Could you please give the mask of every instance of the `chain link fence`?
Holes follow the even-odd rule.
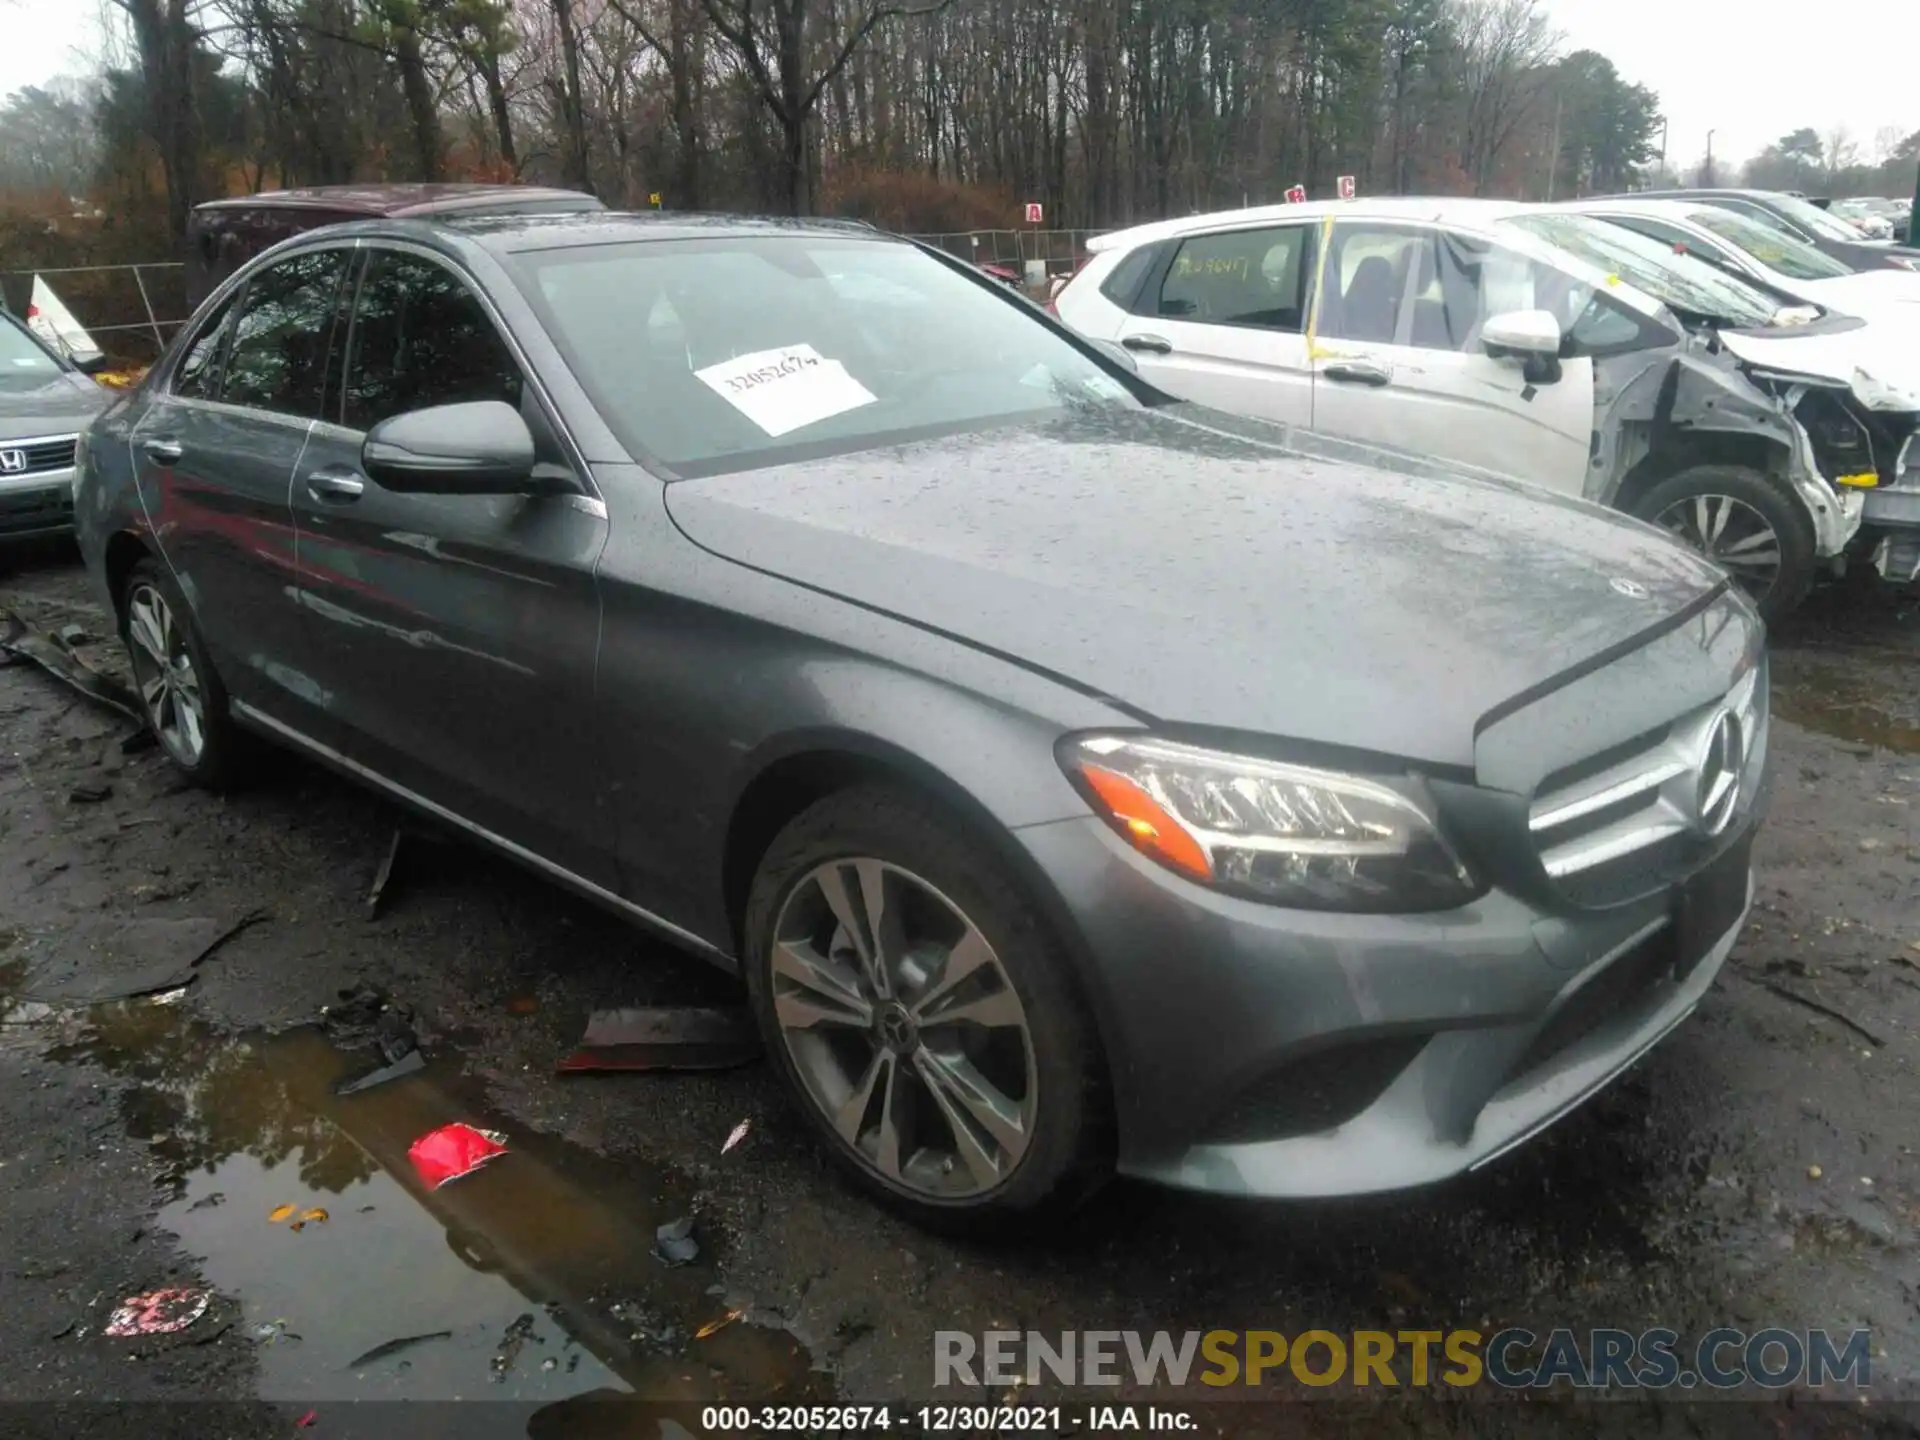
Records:
[[[140,368],[152,363],[191,313],[187,302],[185,266],[180,261],[144,264],[0,270],[0,299],[14,316],[27,319],[33,305],[34,281],[39,279],[118,368]]]
[[[977,264],[997,266],[1017,272],[1024,282],[1035,280],[1031,267],[1037,265],[1047,279],[1070,274],[1086,256],[1086,243],[1103,231],[1070,229],[991,229],[911,235],[907,237],[938,248],[956,257]]]

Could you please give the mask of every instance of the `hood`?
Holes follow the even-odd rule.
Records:
[[[1722,583],[1716,571],[1654,529],[1577,500],[1196,410],[1135,412],[1089,408],[1045,422],[668,485],[666,508],[685,535],[712,553],[952,636],[1113,699],[1147,718],[1347,746],[1434,764],[1472,766],[1475,723],[1491,708],[1642,635]],[[1255,428],[1289,443],[1248,438]]]
[[[1727,350],[1746,364],[1781,378],[1803,377],[1816,383],[1846,386],[1863,406],[1874,410],[1920,411],[1920,308],[1909,321],[1883,308],[1873,323],[1846,323],[1834,317],[1802,328],[1786,327],[1770,330],[1723,330],[1718,337]]]
[[[0,439],[32,437],[68,433],[84,429],[90,418],[111,403],[113,395],[87,377],[64,369],[50,375],[43,370],[18,379],[0,372]]]
[[[1868,319],[1892,306],[1920,306],[1920,274],[1892,269],[1874,269],[1837,277],[1796,282],[1797,288],[1821,305]],[[1904,316],[1902,311],[1896,310],[1894,314]]]

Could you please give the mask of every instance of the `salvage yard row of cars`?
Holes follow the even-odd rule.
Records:
[[[1769,707],[1763,613],[1786,609],[1823,563],[1862,551],[1893,574],[1911,542],[1871,501],[1912,491],[1920,395],[1875,345],[1894,323],[1780,295],[1626,226],[1566,210],[1401,200],[1203,216],[1113,235],[1058,301],[1065,325],[965,263],[860,225],[604,213],[421,213],[308,229],[225,272],[167,354],[79,437],[72,494],[79,541],[166,756],[195,782],[232,784],[263,740],[304,752],[740,974],[777,1069],[822,1142],[873,1195],[932,1225],[1005,1226],[1067,1211],[1115,1170],[1186,1188],[1255,1196],[1352,1194],[1422,1184],[1486,1164],[1578,1105],[1686,1019],[1725,962],[1750,902],[1750,843],[1765,807]]]

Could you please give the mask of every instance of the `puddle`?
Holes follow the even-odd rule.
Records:
[[[1773,713],[1796,724],[1839,738],[1904,753],[1920,753],[1920,715],[1901,712],[1903,706],[1912,707],[1911,689],[1903,697],[1898,686],[1874,684],[1833,667],[1804,663],[1789,666],[1776,662],[1772,694]]]
[[[366,1068],[366,1057],[337,1052],[316,1028],[241,1038],[223,1036],[183,1008],[131,1002],[94,1007],[84,1035],[53,1058],[96,1065],[132,1083],[122,1096],[123,1121],[171,1169],[176,1193],[154,1220],[196,1258],[206,1282],[242,1306],[241,1331],[257,1343],[260,1398],[291,1402],[487,1400],[512,1403],[487,1409],[521,1414],[503,1433],[526,1434],[527,1412],[591,1392],[699,1407],[702,1402],[830,1399],[831,1385],[790,1335],[748,1316],[701,1340],[694,1333],[729,1310],[712,1288],[715,1236],[700,1230],[705,1252],[695,1264],[672,1270],[650,1257],[656,1226],[690,1212],[691,1192],[676,1175],[613,1161],[487,1115],[472,1085],[445,1063],[344,1099],[331,1094],[334,1081]],[[510,1153],[431,1192],[416,1175],[406,1153],[416,1138],[458,1119],[504,1133]],[[316,1208],[326,1217],[292,1224]]]

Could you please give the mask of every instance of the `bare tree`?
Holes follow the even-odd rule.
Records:
[[[1561,38],[1535,0],[1463,0],[1456,9],[1454,25],[1465,111],[1460,153],[1461,166],[1472,181],[1476,193],[1483,194],[1493,185],[1495,164],[1535,106],[1545,68],[1553,57]]]
[[[1837,179],[1839,173],[1853,165],[1858,157],[1858,146],[1852,136],[1851,129],[1844,124],[1837,124],[1826,132],[1823,138],[1829,180]]]

